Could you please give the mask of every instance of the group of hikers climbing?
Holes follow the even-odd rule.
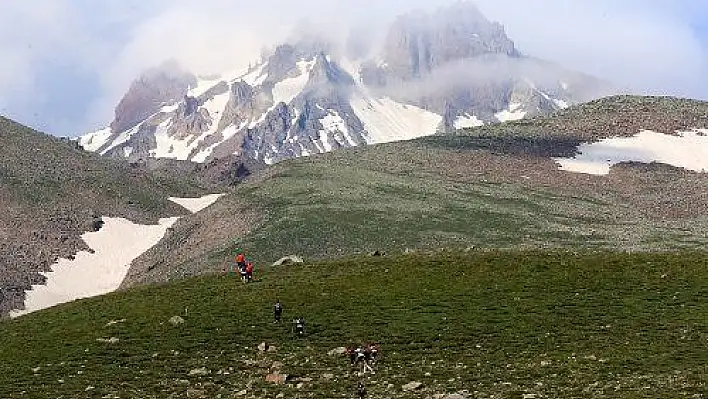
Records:
[[[344,354],[349,356],[350,363],[352,367],[361,368],[361,374],[365,374],[368,371],[374,373],[373,367],[376,363],[378,359],[380,350],[378,344],[372,343],[364,343],[360,345],[350,345],[345,348]],[[240,248],[236,250],[235,259],[235,264],[244,283],[248,283],[253,281],[253,262],[246,258],[246,252]],[[297,336],[305,336],[305,319],[302,317],[298,317],[293,320],[293,333]],[[284,308],[279,299],[273,306],[274,324],[281,323]],[[360,380],[356,388],[358,396],[362,399],[367,395],[366,388]]]
[[[377,361],[379,353],[379,348],[378,344],[372,343],[367,343],[357,346],[351,345],[345,348],[345,354],[349,356],[351,366],[361,367],[361,373],[366,373],[367,370],[373,372],[373,366]]]
[[[253,265],[252,261],[248,260],[245,255],[245,251],[238,249],[236,249],[235,263],[242,280],[245,284],[253,281]]]

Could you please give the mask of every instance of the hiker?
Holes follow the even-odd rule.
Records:
[[[279,323],[281,319],[283,308],[279,300],[277,300],[274,306],[274,323]]]
[[[252,281],[253,273],[253,265],[251,261],[247,262],[245,269],[245,274],[246,282],[250,282]]]
[[[352,368],[355,364],[356,360],[356,350],[354,345],[349,345],[351,346],[346,347],[345,352],[349,357]]]
[[[244,252],[238,248],[236,258],[235,256],[236,265],[241,275],[243,275],[244,272],[246,267],[246,260]]]
[[[367,393],[366,388],[363,382],[361,381],[359,381],[357,387],[357,393],[360,399],[364,399]]]
[[[365,350],[366,360],[371,364],[375,364],[377,361],[378,356],[379,352],[379,347],[377,344],[373,343],[369,343],[366,348]]]
[[[293,321],[295,325],[294,330],[295,334],[300,335],[304,335],[305,331],[305,322],[304,318],[300,317],[299,317]]]

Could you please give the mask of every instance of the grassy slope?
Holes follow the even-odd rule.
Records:
[[[126,162],[102,158],[96,154],[76,149],[70,144],[59,139],[32,130],[0,116],[0,159],[2,160],[0,172],[0,182],[16,202],[27,206],[38,207],[50,206],[71,201],[90,206],[93,201],[109,202],[114,207],[130,204],[141,211],[156,215],[174,213],[176,209],[164,195],[170,193],[188,195],[202,192],[193,181],[167,178],[158,179],[130,168]]]
[[[708,341],[708,257],[705,253],[643,254],[544,252],[491,252],[353,259],[257,271],[257,282],[246,287],[230,276],[201,277],[168,285],[145,287],[64,305],[0,324],[0,398],[101,397],[237,397],[237,392],[247,388],[247,397],[271,398],[282,392],[288,397],[351,397],[357,379],[346,358],[326,355],[330,349],[366,339],[381,343],[384,356],[375,375],[365,377],[371,397],[420,397],[466,390],[474,397],[520,398],[533,392],[543,397],[673,398],[697,397],[706,392]],[[277,296],[285,304],[285,320],[303,314],[308,320],[310,335],[303,340],[292,337],[287,326],[271,324],[271,304]],[[275,360],[283,363],[282,371],[295,377],[283,387],[264,382],[264,377]],[[400,386],[415,379],[424,383],[423,393],[403,393]],[[278,347],[277,353],[259,354],[255,345],[265,340]],[[185,324],[175,328],[166,321],[175,314],[184,316]],[[189,372],[204,366],[211,374],[190,377]],[[96,341],[112,337],[120,339],[113,345]],[[109,320],[124,320],[109,327]]]
[[[690,127],[708,127],[708,103],[670,98],[612,97],[565,110],[549,118],[539,118],[469,130],[464,136],[428,137],[413,141],[345,150],[279,163],[240,187],[207,214],[197,215],[175,227],[175,233],[141,259],[127,283],[159,281],[221,269],[229,260],[236,244],[249,249],[251,256],[259,262],[271,262],[284,255],[297,254],[310,258],[344,256],[376,250],[391,252],[419,249],[482,247],[503,248],[596,248],[634,250],[663,250],[704,247],[708,242],[708,176],[662,165],[622,165],[614,168],[609,176],[594,176],[558,171],[550,156],[572,155],[578,142],[614,134],[632,134],[644,127],[664,131]],[[238,226],[234,228],[218,227],[225,220]],[[210,249],[189,242],[212,242]]]
[[[457,131],[462,135],[485,136],[559,138],[565,140],[577,140],[588,141],[617,136],[632,136],[646,129],[670,134],[676,131],[708,127],[708,102],[672,97],[630,96],[611,96],[568,108],[547,116],[539,116],[499,125],[490,125],[478,128]]]

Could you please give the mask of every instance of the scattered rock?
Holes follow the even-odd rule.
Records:
[[[465,396],[457,393],[453,393],[455,394],[451,394],[444,396],[444,398],[442,399],[466,399]]]
[[[189,373],[190,376],[202,376],[210,374],[210,373],[205,367],[201,367],[201,368],[191,370]]]
[[[127,320],[126,319],[122,319],[120,320],[112,320],[108,322],[105,326],[107,327],[118,324],[123,323]]]
[[[342,355],[346,353],[346,348],[344,347],[338,347],[328,351],[328,355],[333,356],[338,355]]]
[[[103,338],[99,338],[95,341],[103,343],[114,344],[119,342],[119,339],[115,337],[112,337],[107,339]]]
[[[260,352],[264,352],[268,350],[269,349],[269,345],[265,342],[260,343],[257,348]]]
[[[274,361],[271,366],[271,369],[275,370],[279,370],[283,367],[283,363],[279,361]]]
[[[182,317],[178,316],[174,316],[169,319],[169,323],[175,326],[179,325],[184,324],[185,320]]]
[[[405,391],[413,391],[418,389],[422,387],[423,384],[420,382],[416,381],[412,381],[402,386],[402,389]]]
[[[179,385],[190,385],[190,381],[188,380],[181,379],[176,381],[176,383]]]
[[[285,384],[287,378],[287,374],[274,373],[270,373],[272,374],[267,374],[265,377],[265,381],[268,382],[274,383],[280,385]]]
[[[376,250],[374,251],[369,253],[369,256],[376,257],[380,257],[385,256],[386,253],[384,251]]]
[[[276,394],[276,399],[281,399],[285,397],[284,393],[280,392],[282,393],[279,393],[277,396]]]
[[[32,368],[33,373],[38,373],[41,369],[41,367],[34,367],[36,368]]]
[[[191,388],[186,391],[187,398],[201,398],[205,397],[206,393],[205,391]]]
[[[330,373],[326,373],[322,375],[322,378],[326,380],[330,380],[334,378],[334,374]]]
[[[535,394],[523,394],[522,397],[524,399],[534,399],[538,396]]]
[[[235,394],[237,396],[243,396],[247,395],[247,390],[245,389],[240,391]]]
[[[273,263],[272,266],[283,266],[298,263],[304,263],[304,261],[302,257],[295,255],[291,255],[284,257]]]
[[[296,386],[297,389],[302,389],[304,387],[304,383],[298,383]]]

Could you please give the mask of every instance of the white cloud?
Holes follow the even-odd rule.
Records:
[[[104,0],[37,0],[32,2],[3,2],[0,6],[0,46],[3,50],[3,61],[0,65],[0,113],[18,115],[23,122],[47,125],[50,131],[57,132],[51,121],[36,122],[32,115],[54,107],[79,107],[85,110],[85,120],[74,120],[75,133],[107,124],[112,116],[112,110],[132,80],[143,70],[173,56],[195,72],[221,71],[245,65],[255,59],[264,45],[270,45],[288,35],[292,27],[303,23],[341,37],[353,25],[369,33],[379,30],[396,15],[414,8],[432,9],[456,0],[301,0],[296,2],[284,0],[205,0],[197,2],[190,0]],[[510,36],[525,53],[642,90],[708,99],[708,84],[704,83],[703,73],[708,69],[706,45],[690,27],[691,18],[708,14],[708,4],[698,0],[675,1],[661,0],[476,0],[482,11],[491,19],[503,22]],[[87,78],[83,83],[97,86],[99,94],[86,98],[72,97],[73,93],[56,93],[38,84],[38,74],[52,73],[52,65],[68,65]]]

